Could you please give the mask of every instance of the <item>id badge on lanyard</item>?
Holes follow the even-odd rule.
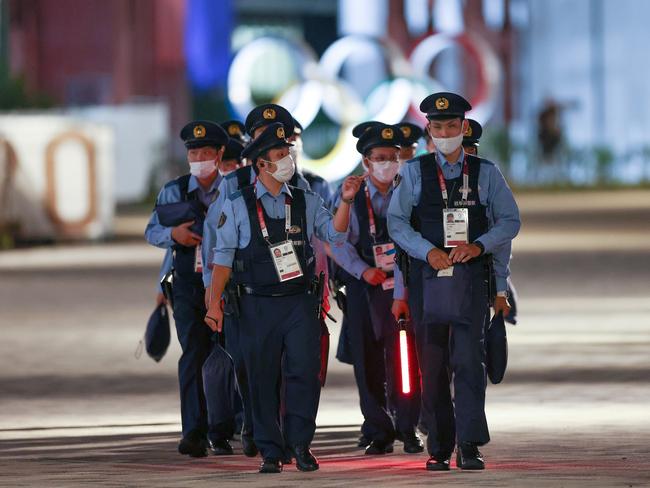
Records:
[[[394,271],[395,261],[395,256],[396,252],[394,243],[389,242],[372,245],[372,249],[375,267],[383,271],[392,275]],[[368,188],[367,183],[365,187],[366,200],[369,222],[369,233],[374,243],[376,240],[376,225]],[[382,284],[382,290],[389,290],[394,288],[394,277],[390,275]]]
[[[467,208],[449,208],[448,203],[448,194],[445,180],[441,169],[436,160],[436,167],[443,200],[446,205],[442,212],[444,235],[444,246],[447,248],[456,247],[469,242],[469,217]],[[468,198],[469,184],[469,171],[466,159],[463,164],[463,186],[461,189],[462,201],[466,202]]]
[[[256,198],[257,213],[260,226],[263,236],[269,245],[269,249],[280,283],[304,276],[292,241],[288,238],[291,225],[291,200],[287,195],[285,198],[285,230],[287,234],[287,240],[272,245],[269,241],[269,234],[265,222],[261,202]]]

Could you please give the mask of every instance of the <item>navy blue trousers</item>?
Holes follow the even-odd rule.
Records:
[[[422,404],[421,419],[428,430],[427,447],[430,455],[451,455],[456,442],[471,442],[482,446],[490,441],[485,409],[486,373],[484,359],[484,327],[486,318],[489,314],[487,276],[483,264],[479,262],[472,265],[472,325],[422,323],[422,273],[415,271],[409,279],[409,302],[415,327],[417,350],[422,382]],[[452,381],[454,394],[452,399],[451,387]]]
[[[239,324],[239,341],[248,375],[254,440],[263,457],[283,459],[287,447],[310,445],[313,439],[321,387],[319,379],[320,363],[320,327],[316,315],[316,301],[314,295],[306,294],[283,297],[265,297],[245,295],[241,299],[241,314]],[[285,409],[281,422],[279,417],[281,380],[285,397]]]
[[[182,428],[182,436],[197,435],[213,440],[226,439],[230,437],[233,427],[231,422],[208,426],[206,402],[203,388],[202,367],[213,346],[211,340],[211,331],[204,322],[206,311],[204,303],[204,289],[201,279],[188,279],[175,275],[173,285],[173,314],[176,326],[177,335],[182,351],[178,364]]]
[[[239,336],[239,318],[234,315],[224,315],[224,327],[226,339],[226,351],[232,356],[235,367],[236,375],[242,402],[242,411],[238,415],[237,424],[241,427],[240,431],[243,437],[253,438],[253,423],[252,412],[250,402],[250,396],[248,375],[245,364],[241,348]]]

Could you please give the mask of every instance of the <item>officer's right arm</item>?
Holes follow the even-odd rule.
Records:
[[[170,248],[174,243],[172,236],[173,227],[167,227],[160,224],[157,213],[154,209],[151,215],[149,222],[145,230],[145,239],[152,245],[163,248]],[[160,191],[156,201],[156,205],[160,205],[179,202],[180,200],[180,191],[177,185],[166,185]]]
[[[420,185],[420,179],[415,171],[419,161],[403,165],[400,171],[401,181],[395,188],[392,195],[387,214],[387,221],[390,238],[409,254],[408,255],[427,262],[427,254],[435,247],[411,226],[411,216],[413,209],[417,204],[414,193],[416,185]]]
[[[216,246],[214,251],[212,277],[210,287],[209,304],[205,320],[205,323],[214,331],[221,331],[223,326],[223,311],[221,305],[221,296],[230,277],[236,249],[238,248],[239,238],[239,227],[236,221],[232,200],[227,199],[224,203],[220,214],[216,232]]]
[[[502,292],[507,291],[508,287],[507,281],[510,274],[509,266],[511,258],[512,243],[509,240],[507,243],[495,249],[492,254],[493,260],[493,265],[495,276],[496,288],[496,292]]]

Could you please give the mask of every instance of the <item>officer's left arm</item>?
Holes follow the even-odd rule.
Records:
[[[481,172],[487,171],[487,179],[480,178],[479,182],[487,180],[487,187],[486,203],[488,208],[488,217],[492,224],[487,232],[477,239],[484,247],[484,252],[489,253],[511,241],[517,236],[521,225],[518,207],[511,190],[499,169],[495,165],[481,164]]]

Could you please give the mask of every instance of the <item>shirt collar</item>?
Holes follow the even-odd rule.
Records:
[[[264,185],[261,180],[257,179],[257,181],[255,185],[256,189],[256,194],[258,199],[261,199],[263,195],[268,193],[271,197],[275,198]],[[285,182],[282,186],[280,193],[283,193],[288,196],[292,198],[292,194],[287,184]]]
[[[383,196],[376,186],[374,184],[369,176],[368,176],[366,180],[366,183],[368,187],[371,200],[373,200],[374,199],[376,194]],[[388,197],[390,197],[393,191],[393,185],[390,185],[387,194]]]
[[[188,184],[188,193],[199,189],[203,190],[199,183],[197,178],[193,175],[191,175]],[[221,174],[218,174],[210,187],[205,193],[211,193],[215,191],[218,187],[222,179]]]
[[[446,156],[439,151],[437,151],[437,160],[439,165],[443,168],[446,166],[451,168],[452,164],[447,160]],[[457,160],[454,164],[461,162],[463,162],[465,155],[464,149],[461,146],[461,151]]]

